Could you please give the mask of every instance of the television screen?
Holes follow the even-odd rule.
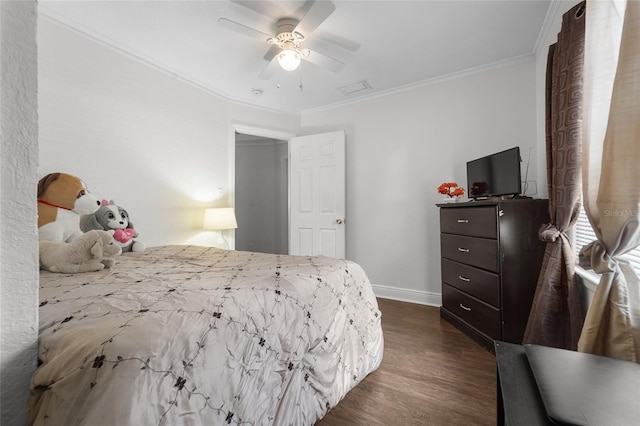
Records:
[[[515,147],[510,149],[471,161],[467,162],[467,170],[468,198],[492,197],[503,195],[520,195],[521,191],[521,177],[520,164],[521,160],[519,147]]]

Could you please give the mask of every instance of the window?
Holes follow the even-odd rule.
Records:
[[[581,208],[580,214],[577,221],[574,234],[575,244],[576,263],[578,260],[578,255],[583,246],[588,244],[596,239],[596,236],[586,215],[584,208]],[[640,246],[621,257],[630,261],[636,273],[640,276]],[[629,212],[629,214],[638,214],[638,212]],[[622,211],[620,214],[624,214]]]

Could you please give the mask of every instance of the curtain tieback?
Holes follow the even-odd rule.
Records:
[[[544,224],[540,227],[538,232],[538,236],[541,241],[548,242],[556,242],[557,239],[562,236],[562,237],[567,238],[563,231],[562,233],[553,223],[547,223],[549,224]]]
[[[605,247],[600,242],[596,240],[583,247],[579,254],[579,265],[586,269],[593,269],[593,271],[599,274],[605,274],[614,272],[618,269],[616,261],[606,251]]]

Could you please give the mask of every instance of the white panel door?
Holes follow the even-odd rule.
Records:
[[[343,131],[291,138],[289,142],[290,162],[290,210],[289,253],[295,255],[322,255],[338,258],[344,258],[346,254],[345,243],[345,214],[346,208],[345,167],[345,136]]]

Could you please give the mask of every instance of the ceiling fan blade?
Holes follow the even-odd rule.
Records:
[[[342,70],[345,64],[343,62],[325,55],[313,50],[309,50],[309,55],[303,59],[309,62],[336,73]]]
[[[279,64],[275,56],[282,50],[276,46],[272,46],[266,53],[263,58],[269,63],[267,65],[259,75],[258,78],[262,80],[266,80],[270,79],[275,75],[279,68]]]
[[[234,3],[238,4],[247,8],[255,12],[260,14],[271,18],[275,20],[279,19],[286,15],[286,11],[284,9],[274,2],[262,0],[261,1],[253,0],[230,0]]]
[[[300,33],[307,37],[323,22],[332,14],[336,7],[331,1],[325,0],[308,0],[302,8],[307,10],[303,17],[294,30]]]
[[[282,49],[274,45],[273,45],[266,53],[263,58],[268,61],[271,61]]]
[[[324,31],[318,28],[313,34],[313,38],[319,38],[326,42],[336,45],[344,49],[354,52],[358,50],[361,46],[360,44],[354,41],[338,35]]]
[[[341,48],[342,46],[331,43],[323,39],[318,37],[314,33],[314,36],[304,40],[304,47],[309,49],[317,53],[320,53],[326,56],[334,58],[341,60],[344,60],[350,56],[353,52],[349,50]]]
[[[270,62],[260,74],[258,77],[261,80],[268,80],[272,79],[275,74],[276,76],[277,70],[278,72],[279,66],[276,59]]]
[[[217,22],[221,26],[232,31],[257,39],[261,41],[265,42],[273,36],[247,26],[225,18],[219,18]]]

